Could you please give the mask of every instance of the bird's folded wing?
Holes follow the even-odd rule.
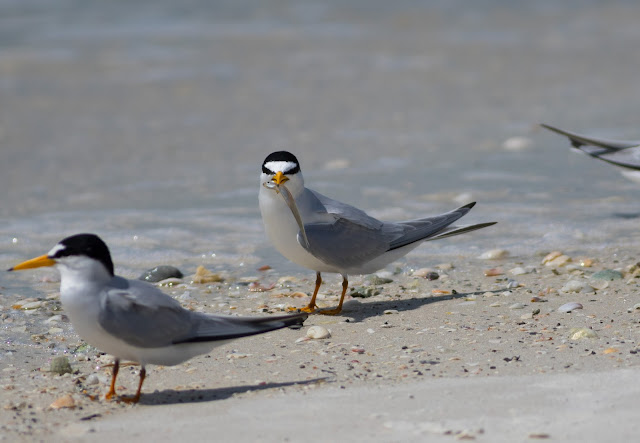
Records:
[[[332,223],[313,223],[304,225],[310,245],[306,249],[313,255],[324,262],[339,269],[346,269],[364,264],[377,257],[389,249],[389,245],[392,240],[402,234],[391,225],[388,230],[384,224],[381,229],[372,229],[353,222],[346,218],[338,218]]]
[[[284,316],[246,317],[236,317],[216,315],[210,315],[199,313],[194,313],[193,318],[192,329],[188,335],[176,343],[216,341],[227,340],[254,335],[294,325],[302,325],[303,321],[307,318],[307,314],[303,313]]]
[[[105,331],[131,345],[146,348],[166,346],[187,335],[192,328],[191,319],[191,312],[182,308],[179,303],[153,286],[139,282],[131,281],[128,288],[116,287],[105,290],[101,295],[101,304],[99,318],[99,324]]]

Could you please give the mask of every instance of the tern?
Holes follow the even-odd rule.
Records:
[[[193,357],[210,352],[213,348],[235,339],[263,333],[293,325],[301,325],[307,314],[254,318],[249,318],[203,314],[185,309],[174,299],[149,283],[137,280],[130,280],[114,275],[114,266],[107,245],[95,234],[78,234],[63,239],[46,254],[24,262],[8,270],[13,271],[48,266],[56,266],[60,273],[60,299],[76,333],[89,344],[115,357],[111,382],[106,398],[111,400],[115,395],[115,385],[121,358],[141,364],[138,389],[134,397],[121,397],[124,402],[135,403],[139,401],[147,364],[168,365],[177,365]]]
[[[301,266],[316,271],[316,284],[309,305],[301,310],[310,313],[317,309],[316,298],[322,282],[321,272],[338,273],[343,277],[342,292],[338,306],[334,309],[317,310],[320,314],[335,315],[340,314],[348,285],[348,275],[373,273],[410,252],[423,241],[440,239],[469,232],[495,224],[494,222],[463,226],[451,225],[467,213],[476,203],[471,203],[449,212],[425,218],[399,222],[382,222],[368,215],[362,210],[330,198],[305,187],[300,165],[295,155],[285,151],[277,151],[267,156],[263,163],[260,181],[259,202],[263,223],[268,237],[278,251],[289,260]]]

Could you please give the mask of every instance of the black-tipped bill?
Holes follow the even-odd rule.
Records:
[[[48,266],[52,266],[56,264],[56,261],[48,257],[48,255],[43,255],[38,257],[28,260],[17,265],[7,270],[9,271],[13,271],[43,267]]]

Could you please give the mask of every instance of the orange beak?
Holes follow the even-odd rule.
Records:
[[[285,182],[289,180],[281,171],[278,171],[272,180],[274,182],[278,185],[280,185]]]
[[[46,255],[44,255],[28,260],[17,265],[9,269],[8,271],[13,271],[20,270],[29,269],[47,266],[52,266],[56,264],[55,260],[51,259]]]

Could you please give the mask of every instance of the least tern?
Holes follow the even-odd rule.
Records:
[[[60,297],[64,309],[78,335],[89,344],[115,357],[110,389],[105,398],[110,399],[115,396],[115,385],[121,358],[141,364],[139,384],[135,397],[122,399],[128,402],[138,402],[146,373],[145,364],[176,365],[234,339],[259,334],[293,325],[301,325],[307,314],[254,318],[245,318],[202,314],[185,309],[175,300],[150,284],[137,280],[130,280],[114,275],[114,266],[107,245],[95,234],[79,234],[63,239],[46,254],[24,262],[8,270],[12,271],[47,266],[56,266],[61,274]]]
[[[640,181],[640,148],[640,141],[632,141],[612,140],[601,138],[590,137],[567,131],[545,124],[540,125],[547,129],[569,138],[572,146],[576,149],[590,156],[617,166],[624,168],[622,172],[627,178],[636,181]]]
[[[335,309],[317,311],[322,314],[335,315],[340,313],[348,286],[348,274],[371,274],[415,249],[422,241],[439,239],[461,234],[493,225],[495,222],[464,226],[452,226],[454,222],[466,214],[476,203],[471,203],[447,213],[420,219],[398,222],[382,222],[368,215],[362,210],[330,198],[305,187],[300,165],[296,157],[287,151],[278,151],[267,156],[262,165],[261,182],[259,194],[259,204],[267,236],[281,254],[291,261],[316,272],[316,284],[309,305],[301,310],[312,313],[316,308],[316,297],[322,281],[321,272],[339,273],[343,278],[341,299]],[[295,202],[293,209],[286,201],[289,194]],[[279,189],[282,185],[289,191],[286,195],[280,195]],[[297,222],[298,214],[302,225]]]

